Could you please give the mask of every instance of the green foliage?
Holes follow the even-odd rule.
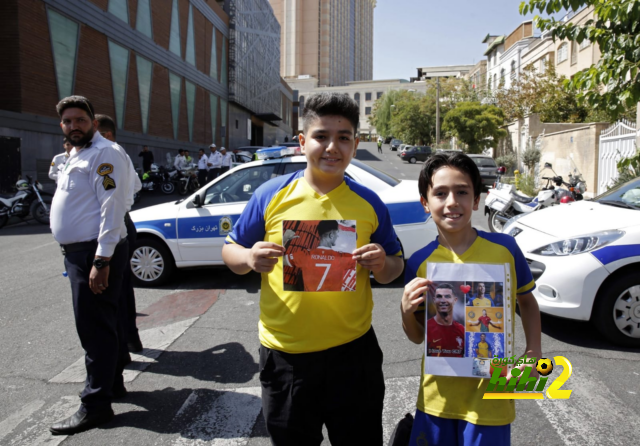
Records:
[[[622,159],[617,163],[617,167],[618,175],[612,187],[624,183],[640,176],[640,148],[633,157],[626,158]]]
[[[520,3],[520,14],[525,15],[535,12],[548,15],[556,14],[564,10],[578,11],[584,7],[593,6],[595,19],[591,19],[580,25],[569,22],[558,21],[553,18],[535,17],[536,27],[543,31],[550,30],[553,39],[574,41],[580,43],[587,39],[598,46],[603,55],[598,63],[577,73],[570,79],[564,80],[564,87],[569,91],[578,93],[578,99],[588,106],[605,112],[614,119],[633,107],[640,101],[640,0],[528,0]]]
[[[535,165],[539,163],[541,158],[541,154],[540,151],[532,147],[528,147],[522,154],[523,158],[523,164],[528,168],[530,172],[533,172]]]
[[[483,105],[478,102],[460,102],[451,110],[446,114],[442,128],[446,132],[453,136],[457,137],[461,142],[467,145],[467,152],[473,154],[482,153],[485,149],[496,146],[500,138],[507,136],[507,131],[501,128],[504,121],[504,114],[502,110],[493,105]]]
[[[534,197],[539,193],[535,186],[535,180],[534,175],[526,174],[521,176],[519,183],[519,190],[523,193],[531,197]]]
[[[512,170],[516,164],[517,162],[516,154],[510,153],[499,157],[495,160],[497,165],[500,166],[504,166],[507,170],[507,172],[512,172]]]

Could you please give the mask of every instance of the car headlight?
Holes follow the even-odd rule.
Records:
[[[604,246],[624,236],[625,232],[617,230],[610,230],[566,239],[548,244],[532,251],[529,253],[547,256],[563,256],[579,254],[591,251]]]
[[[521,232],[522,232],[522,230],[518,228],[514,228],[515,223],[521,218],[527,215],[528,214],[522,213],[524,214],[519,214],[513,217],[507,221],[503,227],[502,232],[502,233],[507,234],[508,234],[514,237]],[[514,234],[510,233],[514,231]]]

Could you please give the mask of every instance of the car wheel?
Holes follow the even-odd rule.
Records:
[[[130,265],[134,280],[139,286],[148,287],[152,287],[159,286],[166,282],[172,273],[175,266],[173,257],[165,244],[158,240],[151,238],[143,238],[137,240],[135,250],[130,261]]]
[[[603,286],[598,293],[592,315],[592,320],[597,328],[606,339],[617,345],[632,347],[640,347],[640,277],[636,271],[629,271],[611,281],[607,281],[607,287]]]
[[[165,194],[169,195],[174,193],[175,189],[175,185],[171,182],[170,181],[166,181],[161,184],[161,191]]]
[[[501,233],[504,225],[497,217],[498,217],[498,213],[497,211],[492,209],[490,212],[488,219],[488,225],[491,232],[497,233]]]

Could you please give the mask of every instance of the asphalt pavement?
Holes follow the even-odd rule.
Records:
[[[259,276],[255,274],[239,277],[222,267],[179,271],[165,287],[154,289],[136,288],[139,325],[146,350],[135,356],[125,375],[130,395],[114,404],[116,419],[100,428],[70,437],[51,437],[47,426],[73,413],[79,405],[78,392],[84,384],[83,352],[75,331],[68,278],[63,277],[63,257],[48,228],[32,221],[0,229],[0,398],[0,444],[14,445],[236,445],[265,446],[269,444],[261,414],[258,363]],[[618,348],[603,340],[591,324],[543,316],[543,350],[548,357],[563,355],[573,363],[572,374],[563,388],[573,390],[569,400],[517,400],[517,418],[511,429],[513,445],[636,445],[640,436],[640,351]],[[403,285],[400,280],[388,285],[373,284],[374,326],[385,356],[384,366],[387,388],[383,428],[387,437],[404,413],[415,411],[422,347],[408,341],[402,330],[398,307]],[[374,143],[363,143],[357,157],[361,160],[400,179],[417,179],[422,163],[411,165],[402,162],[385,144],[380,155]],[[176,196],[166,197],[158,194],[143,195],[140,207],[180,198]],[[481,208],[473,217],[473,226],[486,231],[488,223]],[[516,351],[524,350],[520,320],[516,318]]]

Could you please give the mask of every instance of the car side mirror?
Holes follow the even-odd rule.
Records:
[[[200,194],[196,194],[192,201],[195,207],[198,208],[202,206]]]

